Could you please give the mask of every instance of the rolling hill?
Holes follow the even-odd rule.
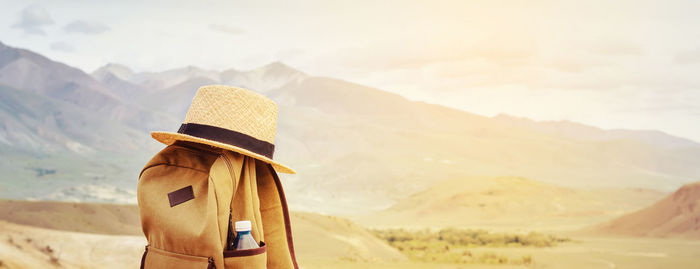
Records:
[[[355,221],[364,225],[376,227],[465,227],[495,229],[548,230],[565,230],[583,227],[606,220],[651,204],[665,194],[660,192],[641,189],[600,189],[582,190],[557,186],[519,177],[467,177],[442,181],[424,191],[414,194],[385,210],[354,217]]]
[[[604,224],[589,229],[588,232],[603,234],[642,236],[663,237],[676,237],[700,239],[700,182],[693,182],[685,185],[663,199],[648,207],[632,213],[622,216]]]

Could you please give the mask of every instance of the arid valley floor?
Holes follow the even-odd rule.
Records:
[[[552,247],[469,247],[471,255],[494,255],[511,259],[530,255],[532,261],[527,264],[489,264],[489,262],[469,264],[432,263],[412,260],[359,225],[347,219],[310,213],[293,212],[292,219],[296,250],[301,268],[520,268],[694,268],[700,261],[700,241],[676,236],[666,238],[621,236],[598,234],[588,231],[559,231],[555,234],[568,237],[572,240]],[[136,206],[81,203],[17,201],[6,200],[0,202],[2,215],[6,220],[0,221],[0,268],[137,268],[146,242],[140,232]]]

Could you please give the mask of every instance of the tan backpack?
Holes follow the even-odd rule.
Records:
[[[227,268],[298,268],[294,252],[289,215],[281,183],[276,172],[271,165],[242,154],[194,143],[178,142],[165,148],[152,158],[141,172],[137,190],[139,210],[143,231],[148,241],[141,263],[141,268],[149,269],[162,268]],[[236,250],[226,250],[227,241],[232,240],[231,223],[241,220],[250,220],[252,224],[252,236],[260,245],[258,249]]]

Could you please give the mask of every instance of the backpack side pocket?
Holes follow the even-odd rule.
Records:
[[[242,250],[231,250],[223,252],[225,269],[263,269],[267,268],[267,253],[265,243],[261,241],[259,248]]]
[[[195,268],[208,269],[215,268],[213,257],[196,256],[176,253],[164,250],[149,246],[147,246],[143,256],[141,268],[144,269],[157,269],[161,268],[166,269],[190,269]]]

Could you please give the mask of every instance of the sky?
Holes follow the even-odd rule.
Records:
[[[252,69],[274,61],[281,61],[311,75],[334,77],[397,93],[410,99],[440,104],[487,116],[506,114],[538,120],[568,120],[605,128],[652,129],[700,141],[700,15],[700,1],[328,1],[59,1],[0,1],[0,41],[11,46],[29,49],[88,72],[108,63],[119,63],[138,71],[159,71],[192,65],[208,69]]]

